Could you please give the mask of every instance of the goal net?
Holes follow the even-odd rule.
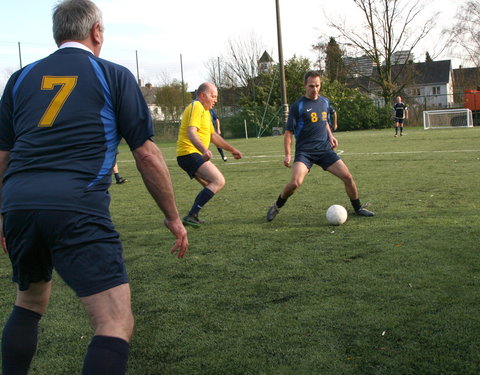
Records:
[[[472,111],[467,108],[457,108],[459,109],[438,110],[424,111],[423,114],[424,129],[458,128],[459,127],[473,127],[473,120]]]

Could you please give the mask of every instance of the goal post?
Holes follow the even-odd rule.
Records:
[[[473,118],[472,111],[467,108],[460,108],[456,109],[432,110],[423,112],[423,117],[424,129],[437,129],[450,128],[469,127],[473,127]]]

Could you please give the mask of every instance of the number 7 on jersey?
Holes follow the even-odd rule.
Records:
[[[41,90],[53,90],[55,86],[61,86],[49,105],[42,117],[38,125],[40,127],[51,127],[53,124],[58,114],[65,103],[67,99],[75,87],[77,82],[77,76],[44,76],[42,80]]]

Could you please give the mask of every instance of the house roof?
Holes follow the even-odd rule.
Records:
[[[412,84],[419,85],[426,85],[431,84],[446,83],[450,82],[451,60],[443,60],[439,61],[435,61],[418,63],[408,64],[406,66],[402,65],[393,65],[393,77],[398,76],[398,75],[402,68],[407,68],[405,71],[411,74]]]
[[[480,86],[480,68],[475,67],[473,68],[464,68],[454,69],[453,72],[454,84],[455,90],[462,90],[469,89],[478,90]]]
[[[268,51],[264,51],[264,52],[258,61],[258,63],[266,62],[269,63],[274,62],[274,61],[271,56],[266,52]]]
[[[140,89],[142,93],[147,104],[155,104],[156,94],[156,88],[149,84],[148,84],[145,86],[140,87]]]

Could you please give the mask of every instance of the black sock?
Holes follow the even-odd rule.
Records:
[[[351,203],[355,211],[357,211],[361,208],[361,204],[359,199],[354,199],[356,200],[351,200]]]
[[[115,375],[121,375],[125,374],[127,369],[129,346],[128,342],[120,338],[115,337],[103,336],[98,335],[93,337],[88,349],[86,357],[85,357],[82,375],[104,374]]]
[[[217,148],[217,149],[220,154],[222,158],[223,160],[225,156],[224,155],[223,149],[221,148]]]
[[[190,216],[194,216],[198,215],[199,212],[208,201],[214,197],[215,193],[206,187],[197,195],[197,196],[191,209],[189,213]]]
[[[38,325],[42,315],[30,310],[15,305],[11,314],[3,329],[2,342],[1,348],[2,354],[2,368],[4,374],[27,374],[31,362],[36,350],[38,338]]]
[[[121,177],[120,177],[119,173],[114,173],[114,176],[116,181],[120,181]]]
[[[276,206],[279,208],[283,207],[286,202],[289,199],[287,198],[285,199],[280,196],[282,195],[279,195],[276,202]]]

